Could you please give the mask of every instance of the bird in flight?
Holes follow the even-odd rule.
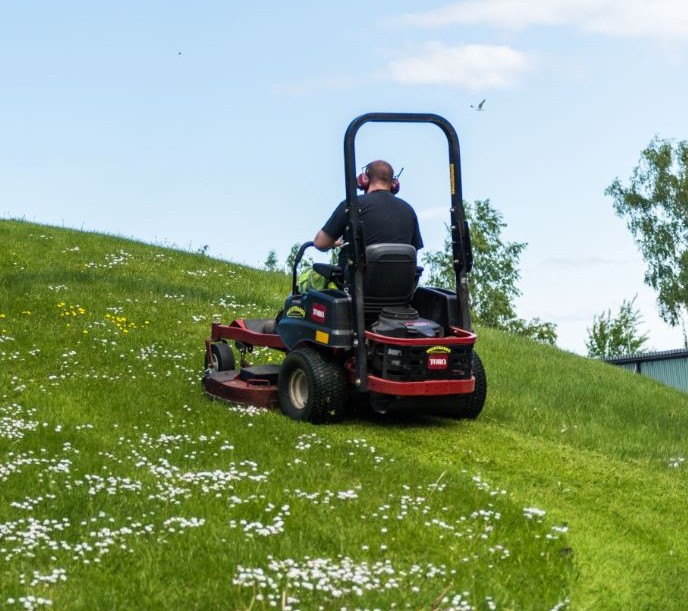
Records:
[[[477,106],[471,105],[470,107],[477,111],[482,111],[484,110],[483,106],[484,106],[486,100],[484,98]]]

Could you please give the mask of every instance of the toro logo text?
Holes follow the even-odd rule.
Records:
[[[321,324],[325,323],[327,310],[326,306],[322,304],[313,304],[310,315],[311,320],[317,323]]]
[[[445,346],[433,346],[426,351],[427,355],[427,368],[430,370],[444,370],[448,368],[449,356],[451,349]]]

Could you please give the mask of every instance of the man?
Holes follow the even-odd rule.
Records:
[[[399,189],[399,183],[390,164],[383,160],[377,160],[368,164],[363,172],[358,178],[358,186],[366,192],[358,197],[359,211],[359,220],[362,224],[364,247],[380,243],[397,243],[410,244],[418,250],[423,247],[423,243],[416,215],[410,204],[395,195]],[[314,245],[318,250],[323,251],[342,246],[344,242],[344,232],[349,219],[346,209],[346,199],[339,204],[323,227],[314,237]],[[321,289],[329,286],[334,287],[334,283],[328,284],[324,278],[309,268],[299,275],[299,288],[302,293],[310,288]],[[338,261],[339,266],[345,268],[348,257],[346,244],[340,251]]]
[[[410,204],[395,195],[400,188],[392,167],[387,161],[375,160],[367,165],[363,174],[358,177],[358,186],[366,192],[358,197],[359,207],[359,219],[362,223],[363,231],[364,247],[380,243],[396,243],[411,244],[418,250],[423,247],[423,243],[416,215]],[[346,210],[346,200],[339,204],[325,224],[315,237],[314,244],[318,250],[325,251],[342,245],[345,228],[348,222],[348,216]],[[340,252],[340,266],[346,259],[346,253]]]

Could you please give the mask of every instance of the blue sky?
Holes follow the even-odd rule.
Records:
[[[461,142],[465,199],[489,199],[507,223],[505,238],[529,244],[521,259],[519,315],[557,323],[561,347],[581,353],[594,316],[636,295],[652,349],[681,348],[682,334],[658,321],[653,293],[642,283],[644,265],[622,220],[616,217],[604,189],[618,176],[626,182],[643,149],[653,137],[688,139],[688,5],[678,0],[467,0],[456,2],[280,2],[8,1],[0,2],[0,216],[100,231],[195,250],[206,245],[211,255],[260,267],[272,248],[283,262],[292,244],[311,239],[344,194],[342,139],[350,119],[368,111],[435,112],[453,122]],[[449,199],[445,140],[434,126],[366,125],[357,138],[357,162],[383,157],[403,171],[401,194],[417,208],[427,248],[441,248]],[[470,109],[485,98],[485,112]]]

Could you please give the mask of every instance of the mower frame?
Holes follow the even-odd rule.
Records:
[[[423,113],[368,113],[355,118],[347,128],[344,139],[344,151],[347,224],[344,238],[349,244],[345,290],[331,289],[300,291],[297,282],[297,270],[306,249],[314,245],[312,241],[302,244],[295,257],[292,272],[292,289],[279,319],[237,319],[227,325],[214,320],[206,346],[206,371],[202,384],[208,395],[232,401],[260,406],[281,405],[283,411],[292,417],[303,418],[294,407],[287,408],[282,404],[285,394],[294,391],[295,385],[285,379],[296,369],[317,368],[320,376],[338,378],[333,387],[338,394],[345,385],[359,393],[385,397],[449,400],[476,395],[475,405],[468,405],[473,418],[482,410],[486,391],[486,381],[480,360],[472,350],[477,337],[472,329],[466,276],[473,264],[469,230],[463,206],[459,142],[456,132],[450,123],[440,115]],[[449,212],[453,269],[456,277],[456,291],[429,287],[418,287],[411,303],[424,316],[440,321],[445,330],[443,336],[434,338],[392,337],[375,333],[365,325],[363,278],[366,262],[357,198],[355,143],[357,133],[364,124],[381,123],[428,123],[439,127],[446,136],[448,145],[451,203]],[[435,364],[451,361],[454,372],[465,371],[449,375],[433,372],[403,380],[382,374],[379,367],[370,372],[369,359],[374,349],[386,353],[394,350],[423,351],[424,367],[431,370]],[[285,352],[288,374],[281,376],[282,366],[247,367],[243,357],[255,346],[267,347]],[[241,354],[242,365],[237,370],[231,352],[223,345],[233,339]],[[477,368],[481,376],[472,375]],[[322,390],[321,398],[329,395]]]
[[[448,145],[451,200],[450,213],[450,224],[453,266],[456,278],[457,297],[459,308],[459,328],[471,330],[471,324],[466,276],[472,266],[470,238],[463,205],[459,139],[454,127],[444,118],[436,114],[424,113],[380,113],[363,114],[352,121],[346,131],[344,139],[344,152],[347,211],[350,219],[345,236],[354,255],[349,261],[351,290],[354,319],[356,384],[362,392],[368,391],[367,361],[366,357],[363,284],[362,274],[365,266],[364,246],[358,217],[356,170],[355,139],[360,128],[367,123],[430,123],[440,128],[446,137]]]

